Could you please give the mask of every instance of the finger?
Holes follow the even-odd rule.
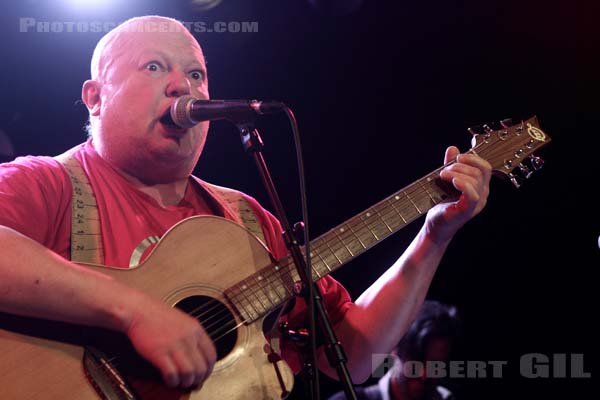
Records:
[[[471,182],[463,177],[456,177],[451,181],[457,190],[461,191],[462,194],[459,199],[457,203],[457,207],[462,211],[468,211],[476,209],[480,199],[480,195]]]
[[[215,345],[211,338],[202,330],[197,335],[197,345],[200,352],[202,354],[205,356],[206,360],[211,367],[211,369],[217,359],[217,353]]]
[[[196,370],[189,354],[185,350],[181,348],[176,350],[171,353],[171,357],[176,367],[179,380],[179,386],[184,387],[189,387],[195,382],[196,378]]]
[[[148,360],[159,370],[164,381],[167,386],[174,387],[179,384],[179,377],[177,373],[177,369],[175,365],[169,356],[165,355],[159,358],[153,359]]]
[[[486,160],[475,154],[461,154],[457,156],[457,162],[463,164],[467,164],[477,168],[481,171],[486,179],[491,176],[492,167],[490,163]]]
[[[459,163],[455,163],[445,168],[445,170],[451,172],[453,176],[457,176],[461,175],[468,176],[478,181],[484,181],[484,172],[477,168],[470,165]]]
[[[203,354],[202,350],[196,341],[190,344],[188,353],[193,363],[195,370],[195,377],[192,385],[199,385],[209,376],[212,371],[213,364],[211,364],[207,361],[207,357]]]
[[[446,164],[454,160],[460,153],[459,149],[455,146],[451,146],[446,149],[445,154],[444,160],[444,164]]]

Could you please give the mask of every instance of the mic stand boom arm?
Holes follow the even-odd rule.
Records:
[[[356,400],[356,396],[346,363],[347,359],[343,349],[336,336],[326,310],[322,302],[322,294],[312,278],[312,274],[309,269],[310,263],[306,263],[298,241],[295,237],[290,223],[287,217],[262,154],[264,145],[258,132],[254,127],[252,122],[236,123],[240,132],[242,143],[246,152],[250,153],[254,159],[273,207],[283,229],[283,238],[297,269],[303,285],[303,292],[309,313],[312,361],[311,371],[306,374],[310,388],[313,400],[319,400],[319,391],[317,361],[315,341],[316,335],[316,319],[318,318],[319,326],[325,342],[325,347],[330,365],[336,369],[339,379],[343,384],[347,399]],[[288,110],[293,121],[293,114]]]

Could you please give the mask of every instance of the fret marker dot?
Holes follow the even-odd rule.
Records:
[[[244,290],[248,289],[247,288],[247,286],[246,285],[242,285],[241,289],[242,288]]]
[[[258,276],[257,278],[259,281],[263,279],[262,276]]]
[[[369,217],[371,216],[371,213],[368,212],[367,214],[366,212],[366,216]]]
[[[395,200],[399,200],[400,198],[397,194],[395,197]]]
[[[431,177],[427,177],[427,181],[429,182],[433,179]]]
[[[275,266],[275,270],[278,271],[279,270],[279,266]]]
[[[344,227],[340,228],[339,232],[340,230],[340,232],[344,232],[344,228],[342,228]]]

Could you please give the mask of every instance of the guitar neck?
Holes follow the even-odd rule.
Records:
[[[311,242],[310,252],[313,280],[317,280],[329,274],[426,213],[437,204],[455,199],[459,193],[450,184],[440,180],[439,173],[445,167],[441,167],[322,235]],[[512,173],[516,168],[525,179],[543,166],[543,160],[532,154],[534,150],[550,142],[550,137],[540,129],[536,116],[510,127],[503,121],[502,128],[494,131],[484,125],[485,133],[479,134],[473,131],[473,147],[469,152],[474,152],[489,162],[495,175],[507,178],[516,186],[520,186],[519,177]],[[290,257],[286,257],[278,262],[265,267],[227,290],[226,295],[236,307],[244,319],[249,322],[262,316],[293,296],[292,290],[294,283],[301,280]]]
[[[329,274],[423,215],[437,204],[451,199],[457,193],[454,188],[439,178],[439,174],[443,167],[441,167],[431,173],[402,189],[315,239],[310,244],[312,276],[315,281]],[[301,281],[292,259],[289,256],[261,270],[226,291],[227,296],[236,306],[245,321],[252,321],[260,317],[293,296],[292,288],[294,283]]]
[[[439,178],[440,168],[433,172],[395,193],[327,232],[311,242],[311,258],[313,270],[313,277],[317,279],[332,272],[425,214],[434,206],[449,199],[456,193],[453,188]]]

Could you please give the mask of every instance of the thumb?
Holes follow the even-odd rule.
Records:
[[[455,146],[451,146],[446,149],[444,160],[444,164],[446,164],[455,159],[460,153],[459,149]]]

